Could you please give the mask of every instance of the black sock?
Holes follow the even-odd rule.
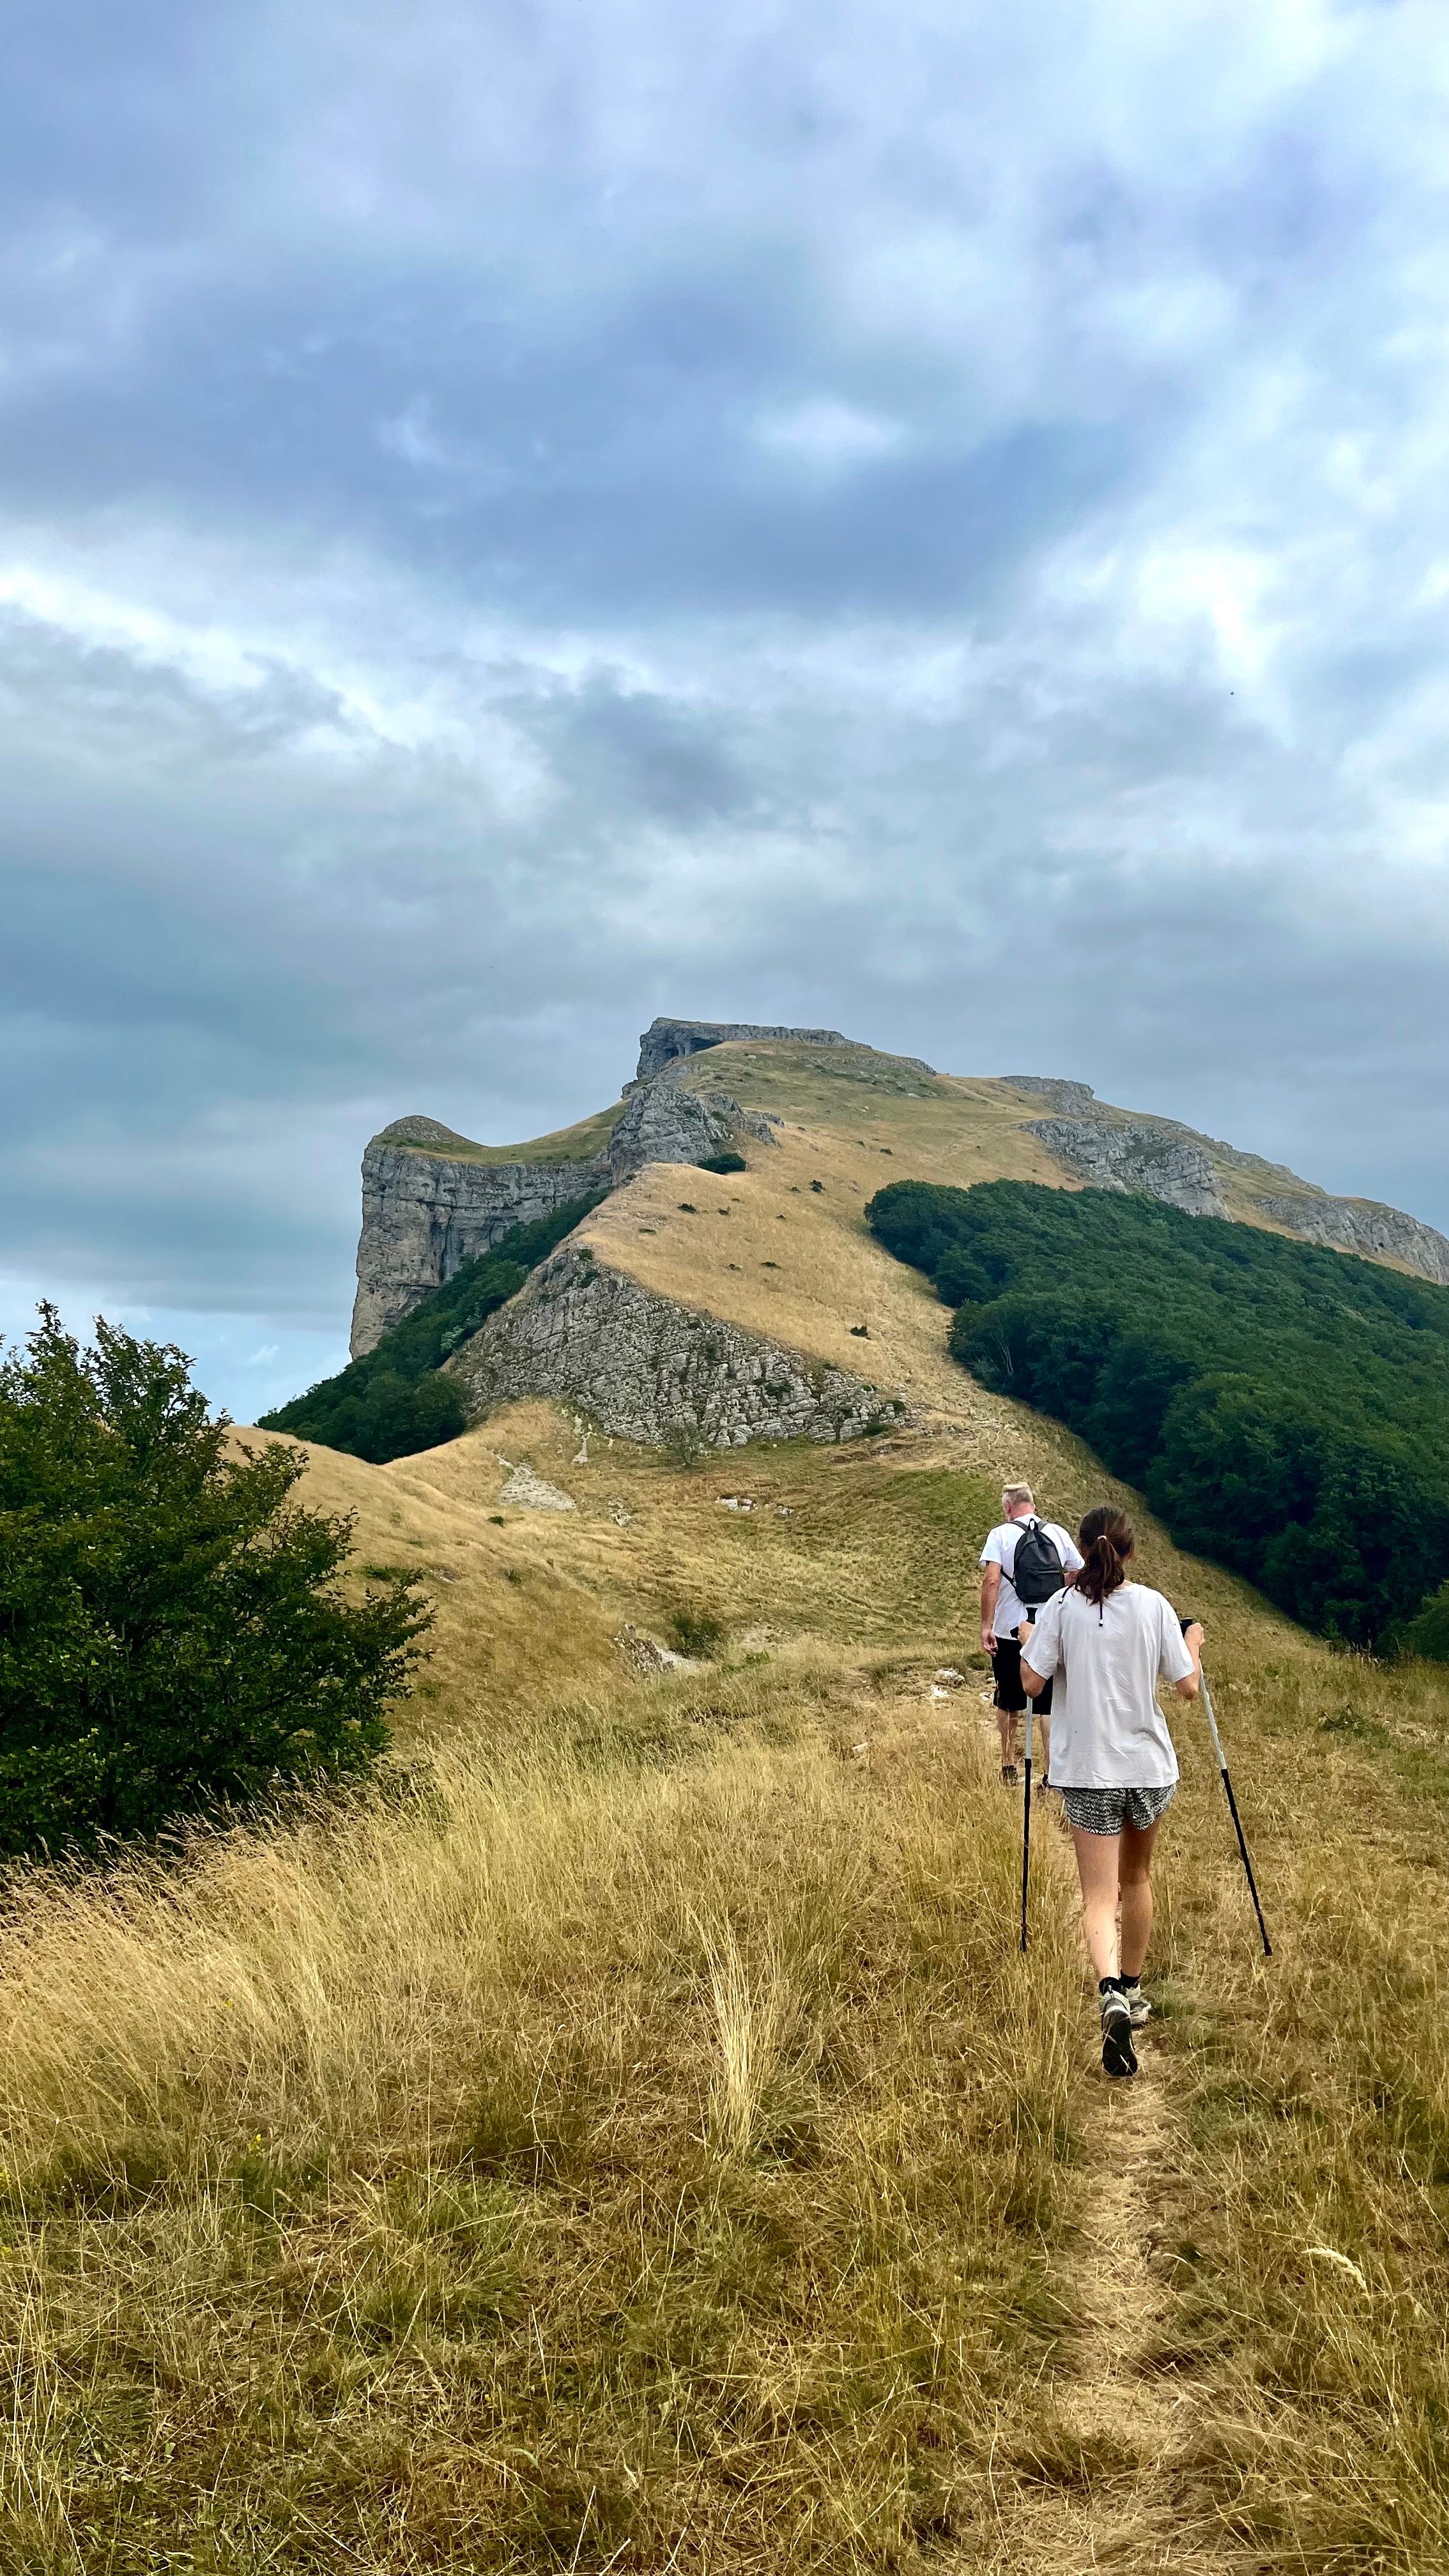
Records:
[[[1140,1986],[1140,1972],[1132,1974],[1123,1974],[1118,1981],[1124,1991],[1132,1992],[1138,1990]]]
[[[1116,1991],[1121,1991],[1124,1981],[1119,1977],[1104,1977],[1099,1980],[1099,1993],[1104,1995]]]

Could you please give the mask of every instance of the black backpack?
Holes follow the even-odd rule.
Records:
[[[1030,1611],[1038,1609],[1064,1587],[1065,1573],[1059,1553],[1040,1521],[1033,1517],[1021,1525],[1009,1579],[1023,1607]]]

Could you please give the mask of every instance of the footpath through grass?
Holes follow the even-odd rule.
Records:
[[[1264,1966],[1198,1716],[1173,1710],[1186,1776],[1163,1839],[1154,2052],[1167,2146],[1141,2178],[1157,2303],[1140,2388],[1187,2400],[1165,2463],[1054,2432],[1096,2291],[1094,2207],[1116,2107],[1098,2078],[1068,1870],[1045,1822],[1028,1961],[1014,1950],[1019,1806],[1000,1789],[969,1619],[970,1537],[983,1490],[930,1441],[673,1468],[622,1448],[574,1458],[578,1432],[535,1411],[428,1461],[432,1479],[335,1460],[397,1549],[439,1569],[439,1732],[404,1793],[215,1841],[99,1885],[28,1876],[9,1886],[0,1990],[0,2567],[61,2576],[247,2576],[309,2570],[841,2572],[1034,2570],[1027,2505],[1059,2492],[1102,2564],[1199,2576],[1423,2576],[1448,2567],[1449,2080],[1445,2070],[1449,1673],[1329,1653],[1144,1528],[1144,1571],[1209,1618],[1208,1653],[1278,1953]],[[695,1670],[643,1681],[608,1640],[624,1618],[660,1634],[680,1607],[720,1615],[725,1653]],[[529,1517],[499,1498],[520,1454],[572,1489],[577,1511]],[[1098,1488],[1088,1461],[1059,1444],[1053,1505],[1071,1517]],[[579,1658],[574,1682],[521,1661],[530,1616]]]
[[[1000,2410],[1022,2406],[1062,2315],[1052,2267],[1071,2187],[1076,2118],[1075,1965],[1059,1930],[1022,1967],[1003,1947],[1016,1863],[1014,1823],[978,1744],[914,1728],[892,1743],[896,1706],[831,1663],[654,1686],[555,1713],[552,1752],[450,1750],[423,1798],[203,1848],[180,1880],[137,1871],[105,1893],[33,1886],[16,1904],[0,2006],[5,2172],[0,2301],[11,2386],[0,2564],[47,2570],[628,2567],[863,2568],[915,2563],[989,2514],[988,2460]]]

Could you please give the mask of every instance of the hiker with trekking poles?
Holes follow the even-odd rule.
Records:
[[[1184,1701],[1197,1697],[1201,1684],[1201,1623],[1182,1623],[1162,1593],[1127,1577],[1136,1540],[1122,1511],[1109,1504],[1090,1511],[1080,1523],[1077,1579],[1055,1591],[1021,1633],[1020,1676],[1023,1692],[1037,1702],[1056,1684],[1051,1785],[1059,1792],[1076,1855],[1086,1944],[1098,1981],[1104,2072],[1122,2078],[1138,2071],[1132,2031],[1146,2022],[1152,2009],[1140,1986],[1153,1920],[1151,1866],[1156,1833],[1179,1780],[1177,1757],[1156,1690],[1165,1680]],[[1026,1893],[1030,1824],[1029,1786],[1023,1850],[1022,1947],[1026,1945]],[[1214,1743],[1236,1826],[1238,1815],[1213,1725]],[[1256,1906],[1257,1894],[1239,1824],[1239,1843]]]
[[[1061,1586],[1074,1582],[1083,1560],[1065,1527],[1038,1519],[1032,1489],[1025,1483],[1008,1484],[1002,1491],[1003,1521],[991,1530],[981,1552],[981,1642],[992,1664],[1001,1757],[1001,1781],[1011,1787],[1017,1783],[1015,1742],[1017,1719],[1028,1705],[1020,1676],[1020,1630]],[[1049,1683],[1037,1698],[1035,1714],[1042,1728],[1041,1789],[1049,1786],[1049,1716],[1053,1697]]]

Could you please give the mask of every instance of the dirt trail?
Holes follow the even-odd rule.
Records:
[[[1186,2567],[1189,2559],[1174,2546],[1169,2470],[1188,2430],[1194,2394],[1191,2384],[1143,2368],[1166,2324],[1167,2302],[1150,2263],[1157,2178],[1170,2169],[1172,2124],[1159,2053],[1142,2034],[1139,2075],[1133,2083],[1104,2088],[1094,2130],[1072,2286],[1079,2325],[1071,2340],[1065,2372],[1043,2386],[1037,2430],[1043,2454],[1042,2481],[1028,2480],[1006,2518],[1004,2563],[1027,2576],[1072,2576],[1101,2566],[1137,2576]]]
[[[1079,2231],[1065,2286],[1076,2320],[1061,2369],[1043,2381],[1033,2424],[1004,2427],[1000,2452],[1016,2463],[1014,2477],[998,2482],[1001,2541],[998,2565],[1013,2576],[1081,2576],[1100,2567],[1124,2576],[1184,2575],[1202,2563],[1185,2532],[1174,2532],[1171,2470],[1187,2439],[1198,2394],[1190,2378],[1154,2371],[1149,2364],[1168,2330],[1169,2299],[1151,2261],[1158,2215],[1175,2163],[1170,2063],[1150,2024],[1138,2035],[1139,2075],[1128,2083],[1102,2079],[1088,2136],[1088,2167],[1082,2178]],[[1041,1835],[1043,1866],[1075,1885],[1069,1854],[1057,1835]],[[1040,2448],[1041,2468],[1034,2475],[1024,2459],[1034,2442]]]

